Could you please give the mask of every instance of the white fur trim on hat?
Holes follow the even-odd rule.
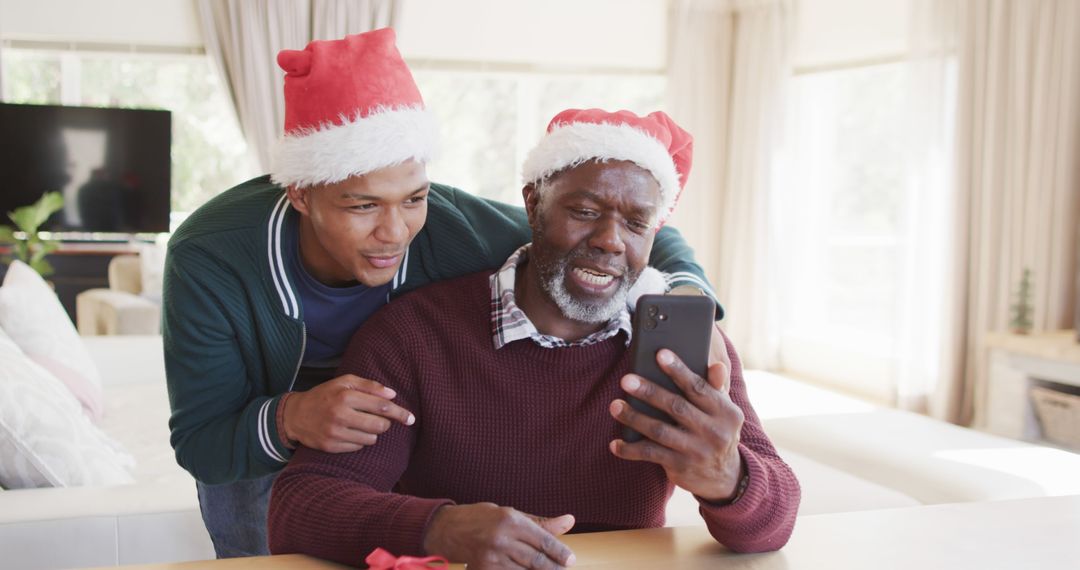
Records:
[[[285,134],[277,143],[273,157],[271,178],[276,184],[301,188],[322,184],[336,183],[348,178],[399,164],[411,159],[426,163],[435,156],[438,138],[438,125],[432,113],[420,107],[408,107],[377,111],[365,117],[350,119],[343,117],[343,124],[322,125],[319,129],[306,129]]]
[[[673,209],[680,189],[679,177],[672,159],[664,145],[644,131],[626,124],[588,123],[581,122],[561,125],[548,133],[528,155],[523,166],[523,177],[526,184],[538,182],[553,174],[594,159],[630,161],[649,171],[659,184],[663,203],[658,210],[660,219],[664,219]]]

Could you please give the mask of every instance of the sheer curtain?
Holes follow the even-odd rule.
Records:
[[[892,403],[902,409],[941,416],[935,405],[935,392],[949,383],[954,354],[949,349],[953,334],[950,324],[954,320],[955,252],[953,247],[957,210],[955,179],[955,135],[957,62],[955,52],[958,39],[951,31],[955,29],[955,11],[937,0],[916,0],[912,5],[906,73],[905,114],[908,123],[905,161],[904,244],[901,248],[902,283],[897,284],[895,346],[893,350]]]
[[[276,63],[276,54],[283,49],[301,49],[312,39],[333,39],[394,24],[393,17],[403,0],[296,0],[267,2],[263,0],[196,0],[207,51],[217,65],[228,87],[244,134],[263,172],[269,167],[272,150],[284,123],[283,75]]]
[[[675,0],[671,3],[668,100],[673,117],[695,136],[694,167],[672,222],[685,234],[717,290],[718,297],[728,310],[723,327],[739,348],[746,366],[773,367],[776,350],[772,295],[767,214],[771,194],[773,154],[782,129],[783,89],[789,69],[788,48],[794,14],[787,0]]]
[[[397,27],[400,23],[400,11],[404,0],[311,0],[312,17],[312,39],[337,39],[348,35],[390,26]]]
[[[942,226],[947,228],[946,285],[941,304],[942,321],[911,328],[909,338],[915,338],[921,330],[939,336],[943,350],[938,368],[906,375],[900,390],[930,394],[929,410],[933,415],[959,423],[970,423],[975,405],[974,381],[985,373],[984,335],[1008,328],[1009,311],[1023,268],[1031,268],[1034,282],[1035,330],[1071,328],[1076,295],[1077,227],[1080,215],[1080,2],[1072,0],[918,0],[912,19],[915,75],[931,86],[947,87],[948,67],[955,66],[955,123],[942,128],[956,128],[951,169],[931,167],[936,162],[923,155],[929,188],[943,185],[951,197]],[[939,116],[930,104],[922,108],[924,120]],[[933,121],[924,123],[924,133],[934,133]]]

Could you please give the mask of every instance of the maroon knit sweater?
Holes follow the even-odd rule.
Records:
[[[433,512],[443,504],[491,502],[541,516],[575,515],[575,531],[658,527],[664,524],[664,508],[674,488],[658,465],[617,459],[607,448],[610,441],[620,436],[621,428],[607,412],[611,400],[625,397],[618,380],[630,369],[624,334],[588,347],[545,349],[528,340],[516,341],[496,351],[492,344],[488,272],[439,283],[405,296],[376,313],[353,337],[339,371],[382,381],[397,391],[396,402],[416,414],[417,422],[409,428],[395,423],[374,445],[353,453],[329,454],[301,447],[275,482],[269,510],[269,540],[272,553],[302,553],[357,566],[370,551],[380,546],[397,555],[423,555],[423,539]],[[786,543],[792,530],[801,492],[793,472],[777,455],[748,402],[740,362],[729,343],[732,366],[731,396],[746,414],[739,448],[749,472],[749,485],[741,499],[728,506],[701,505],[699,510],[713,536],[730,549],[745,552],[776,550]]]

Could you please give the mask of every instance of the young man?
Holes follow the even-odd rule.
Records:
[[[731,366],[714,362],[706,379],[694,375],[668,350],[659,351],[658,362],[687,396],[679,397],[630,372],[628,290],[645,270],[656,230],[673,207],[690,169],[690,137],[661,112],[642,118],[627,112],[566,111],[553,119],[548,134],[526,161],[524,197],[534,238],[494,273],[483,272],[426,287],[379,311],[354,336],[338,371],[377,379],[395,388],[400,403],[417,414],[415,426],[392,425],[376,446],[342,455],[301,448],[275,483],[270,509],[270,549],[276,553],[300,552],[353,565],[378,546],[398,555],[435,554],[478,568],[555,568],[573,564],[573,553],[555,537],[566,532],[663,526],[665,505],[676,484],[695,495],[712,536],[735,551],[750,552],[780,549],[792,531],[801,491],[793,473],[778,456],[749,403],[735,349],[726,344]],[[667,425],[634,411],[626,404],[624,390],[667,412],[679,425]],[[619,439],[623,424],[648,438],[633,444]]]
[[[332,41],[314,41],[303,51],[282,51],[277,60],[285,72],[286,124],[271,176],[252,180],[221,194],[191,216],[170,240],[164,287],[163,330],[172,415],[170,425],[178,462],[197,479],[202,514],[219,557],[266,554],[266,507],[272,478],[289,460],[297,443],[332,453],[354,451],[373,444],[393,424],[408,426],[414,421],[410,410],[394,403],[395,392],[368,378],[332,373],[351,335],[375,310],[402,293],[431,282],[496,267],[530,237],[522,209],[478,199],[455,189],[428,182],[425,167],[435,147],[436,130],[406,65],[395,48],[393,31],[385,29]],[[655,265],[707,290],[689,249],[676,232],[660,232]]]

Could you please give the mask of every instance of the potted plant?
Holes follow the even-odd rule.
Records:
[[[1032,302],[1032,289],[1031,272],[1029,268],[1024,268],[1017,292],[1016,291],[1015,302],[1011,308],[1011,312],[1010,327],[1015,334],[1025,335],[1030,333],[1032,329],[1034,308]]]
[[[64,197],[58,192],[47,192],[34,204],[15,209],[7,214],[15,226],[0,225],[0,244],[11,244],[11,250],[1,258],[4,263],[9,264],[15,259],[21,260],[44,277],[52,274],[54,270],[44,257],[59,248],[59,240],[42,239],[38,230],[43,223],[54,213],[63,207]]]

